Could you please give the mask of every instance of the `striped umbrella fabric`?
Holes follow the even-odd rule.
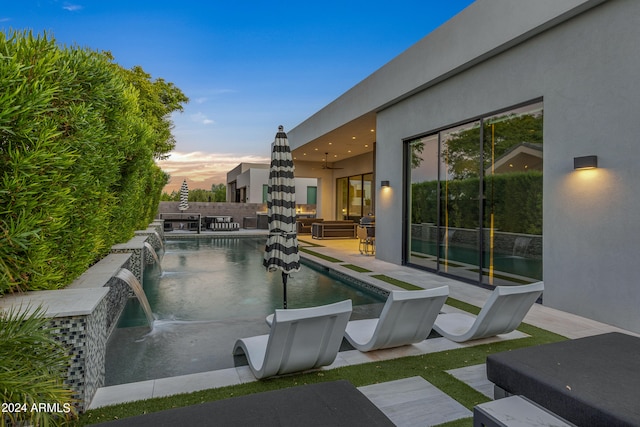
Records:
[[[189,208],[188,201],[188,192],[189,194],[188,186],[186,180],[183,180],[180,191],[180,202],[178,208],[180,211],[184,211],[188,209]]]
[[[294,167],[291,153],[284,127],[280,126],[273,145],[268,184],[267,199],[269,235],[266,244],[263,262],[264,267],[271,272],[281,270],[283,282],[283,307],[287,309],[286,286],[289,273],[300,271],[300,262],[298,250],[298,242],[296,228],[296,213]]]

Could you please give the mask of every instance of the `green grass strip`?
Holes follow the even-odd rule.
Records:
[[[299,250],[305,253],[325,260],[329,262],[336,263],[338,263],[345,262],[341,260],[336,258],[313,251],[303,247],[300,247]]]
[[[345,267],[357,272],[364,273],[365,273],[371,272],[371,270],[351,264],[343,264],[343,267]]]
[[[380,274],[370,276],[388,283],[402,288],[406,290],[422,290],[423,288],[417,286],[407,282],[401,280],[395,279],[385,275]]]
[[[324,247],[324,246],[314,242],[305,240],[300,240],[299,238],[298,242],[301,243],[302,243],[308,246],[315,247]]]
[[[82,415],[76,425],[81,426],[173,408],[186,406],[200,403],[307,384],[346,379],[357,387],[411,377],[419,375],[470,410],[476,405],[491,400],[463,382],[450,375],[446,371],[453,369],[485,363],[488,354],[565,340],[563,336],[523,323],[518,329],[531,337],[503,341],[470,347],[396,359],[338,368],[330,370],[299,374],[191,393],[120,404],[88,411]],[[445,424],[447,427],[471,425],[468,418]],[[456,304],[461,302],[449,299],[448,303]]]

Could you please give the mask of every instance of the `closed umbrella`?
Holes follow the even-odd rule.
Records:
[[[180,191],[180,202],[178,208],[180,211],[184,211],[188,209],[189,208],[188,203],[188,192],[189,194],[188,186],[186,180],[183,180]]]
[[[298,242],[296,230],[296,213],[294,167],[287,136],[283,129],[280,125],[273,144],[268,184],[267,199],[269,235],[266,243],[263,264],[269,272],[281,270],[283,285],[283,309],[287,308],[286,286],[289,273],[300,271],[300,263],[298,251]]]

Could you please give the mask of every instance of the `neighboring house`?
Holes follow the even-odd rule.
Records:
[[[267,199],[267,187],[270,164],[242,163],[227,173],[227,202],[250,203],[266,203]],[[297,205],[316,205],[317,178],[300,178],[296,177],[296,201]]]
[[[318,215],[327,218],[357,217],[370,211],[376,214],[376,258],[459,278],[485,287],[545,280],[543,304],[640,333],[640,262],[637,214],[640,210],[639,136],[640,86],[637,78],[640,62],[639,0],[476,0],[470,6],[289,132],[297,176],[318,178]],[[597,156],[598,169],[586,171],[574,170],[574,157]]]

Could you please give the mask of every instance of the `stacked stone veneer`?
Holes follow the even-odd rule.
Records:
[[[538,259],[542,259],[542,235],[536,235],[524,234],[496,231],[494,231],[494,250],[498,253],[509,255],[517,255],[529,258]],[[477,249],[478,245],[478,230],[449,227],[449,244],[473,249]],[[444,241],[444,228],[440,229],[439,237],[437,227],[431,223],[425,223],[421,224],[412,224],[412,237],[421,240],[431,242]],[[489,230],[484,229],[484,241],[489,242],[490,237]],[[519,242],[523,242],[522,246]]]
[[[7,295],[0,299],[0,311],[18,306],[22,310],[32,310],[41,305],[45,310],[45,316],[49,318],[48,325],[54,331],[56,338],[68,348],[71,360],[64,382],[72,389],[77,408],[81,412],[87,408],[98,388],[104,386],[106,344],[129,298],[133,296],[133,292],[125,282],[115,277],[122,267],[132,271],[141,281],[143,276],[145,251],[144,243],[163,235],[161,222],[151,224],[158,233],[143,233],[136,236],[128,243],[114,246],[113,253],[96,263],[65,289],[46,291],[38,291]],[[153,247],[158,242],[149,242]]]
[[[145,236],[147,237],[146,241],[151,244],[155,251],[157,252],[163,248],[164,229],[163,225],[164,221],[162,220],[156,220],[150,227],[145,230],[136,231],[135,234],[137,236]],[[153,226],[156,222],[160,225],[157,226],[160,227],[162,231],[158,231],[157,227]]]
[[[144,266],[148,255],[146,252],[144,243],[147,242],[148,237],[144,235],[136,235],[129,241],[125,243],[112,246],[111,253],[114,254],[130,254],[131,256],[129,265],[129,269],[142,284],[143,280]]]

